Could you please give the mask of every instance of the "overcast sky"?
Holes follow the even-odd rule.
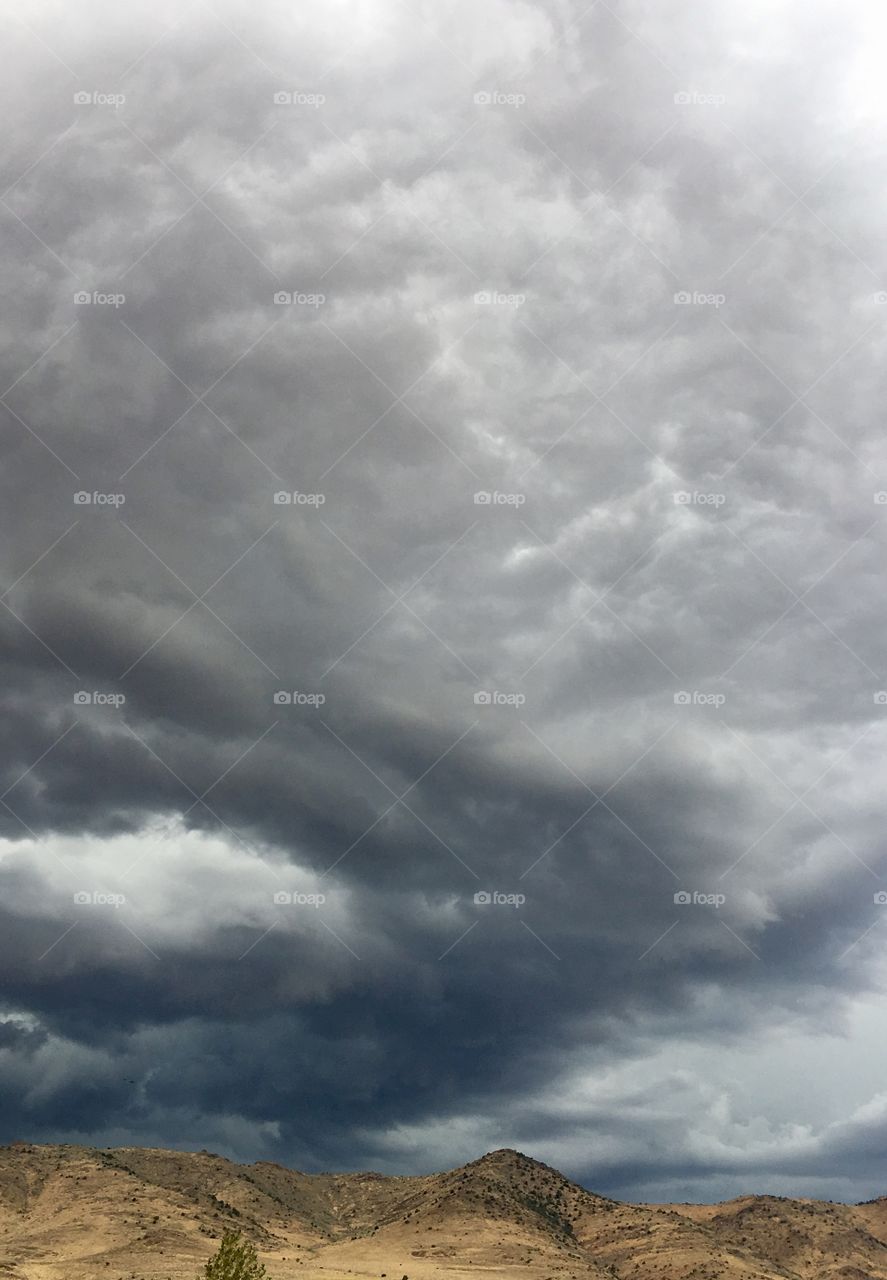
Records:
[[[887,266],[884,241],[887,20],[877,0],[484,0],[66,4],[4,5],[2,260],[2,770],[0,814],[0,1140],[180,1146],[307,1168],[429,1172],[513,1145],[608,1195],[708,1200],[751,1191],[857,1199],[887,1193],[884,787]]]

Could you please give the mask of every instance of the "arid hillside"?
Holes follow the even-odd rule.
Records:
[[[271,1280],[339,1280],[372,1276],[389,1280],[460,1280],[481,1275],[493,1280],[716,1280],[887,1280],[887,1200],[853,1206],[751,1195],[718,1205],[651,1206],[620,1203],[588,1192],[554,1170],[515,1151],[499,1150],[455,1170],[426,1176],[394,1177],[371,1173],[307,1175],[266,1161],[242,1166],[214,1154],[135,1148],[101,1149],[20,1144],[0,1148],[0,1278],[16,1280],[192,1280],[227,1228],[239,1230],[257,1245]]]

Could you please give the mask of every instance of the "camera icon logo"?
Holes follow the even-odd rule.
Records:
[[[491,302],[491,293],[485,290],[474,293],[474,303],[478,305],[489,305]]]
[[[487,891],[477,891],[474,895],[473,900],[476,905],[489,905],[491,902],[491,894]]]
[[[292,105],[293,97],[292,93],[287,91],[276,91],[273,95],[273,102],[277,105]]]
[[[873,698],[874,705],[887,705],[887,691],[883,690],[874,693]]]
[[[692,495],[689,491],[679,491],[673,494],[673,499],[676,505],[688,505],[691,503]]]
[[[274,905],[292,905],[292,893],[285,891],[276,891],[273,896]]]
[[[76,705],[87,705],[92,703],[92,693],[82,690],[74,694],[73,700]]]
[[[475,505],[492,505],[492,494],[488,491],[479,491],[474,494],[473,500]]]
[[[691,894],[687,891],[676,891],[673,896],[674,903],[678,905],[688,905],[691,901]]]
[[[691,94],[687,91],[679,91],[674,94],[674,103],[677,105],[688,105],[691,101]]]
[[[74,496],[74,501],[75,505],[87,505],[91,503],[92,499],[92,495],[86,491],[77,491]]]
[[[873,896],[874,903],[877,905],[887,905],[887,892],[883,891],[876,891]]]
[[[690,292],[686,291],[679,291],[674,294],[673,299],[675,305],[689,305],[692,301],[692,296]]]
[[[89,92],[83,91],[78,91],[73,96],[73,100],[76,105],[86,105],[90,104],[92,100],[92,96]]]
[[[492,94],[488,91],[479,91],[473,95],[473,100],[476,105],[490,105],[492,101]]]
[[[874,294],[874,302],[878,305],[883,305],[887,304],[887,292],[883,291],[880,291]]]
[[[287,291],[275,291],[273,300],[276,305],[291,305],[293,300],[292,292]]]
[[[691,701],[691,696],[689,692],[685,691],[679,691],[673,695],[673,701],[675,705],[689,705]]]
[[[79,891],[74,893],[73,898],[74,903],[80,905],[86,905],[92,903],[92,894],[86,891]]]
[[[273,696],[273,705],[292,705],[293,700],[293,696],[291,692],[282,690],[277,690]]]
[[[91,302],[91,295],[88,291],[82,290],[74,293],[74,303],[77,305],[89,305]]]
[[[874,503],[877,505],[887,505],[887,492],[883,491],[879,491],[874,494]]]
[[[278,491],[274,493],[273,501],[275,505],[292,505],[292,494],[286,491]]]
[[[490,692],[486,691],[477,691],[472,698],[475,705],[490,705],[492,701],[492,696]]]

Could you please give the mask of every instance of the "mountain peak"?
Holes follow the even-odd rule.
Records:
[[[374,1173],[304,1174],[267,1160],[245,1166],[211,1153],[131,1147],[101,1150],[80,1146],[45,1146],[20,1142],[0,1149],[0,1280],[185,1280],[196,1273],[227,1230],[242,1233],[261,1253],[270,1280],[350,1280],[408,1276],[413,1280],[451,1280],[455,1276],[503,1280],[803,1280],[887,1280],[887,1198],[857,1206],[773,1197],[743,1197],[716,1205],[629,1205],[594,1195],[549,1166],[513,1148],[499,1148],[466,1165],[442,1173],[399,1177]]]

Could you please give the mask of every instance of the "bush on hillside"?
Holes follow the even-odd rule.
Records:
[[[218,1250],[206,1263],[202,1272],[198,1274],[198,1280],[265,1280],[267,1274],[264,1265],[260,1263],[255,1249],[251,1243],[243,1239],[238,1233],[228,1232],[224,1235]]]

